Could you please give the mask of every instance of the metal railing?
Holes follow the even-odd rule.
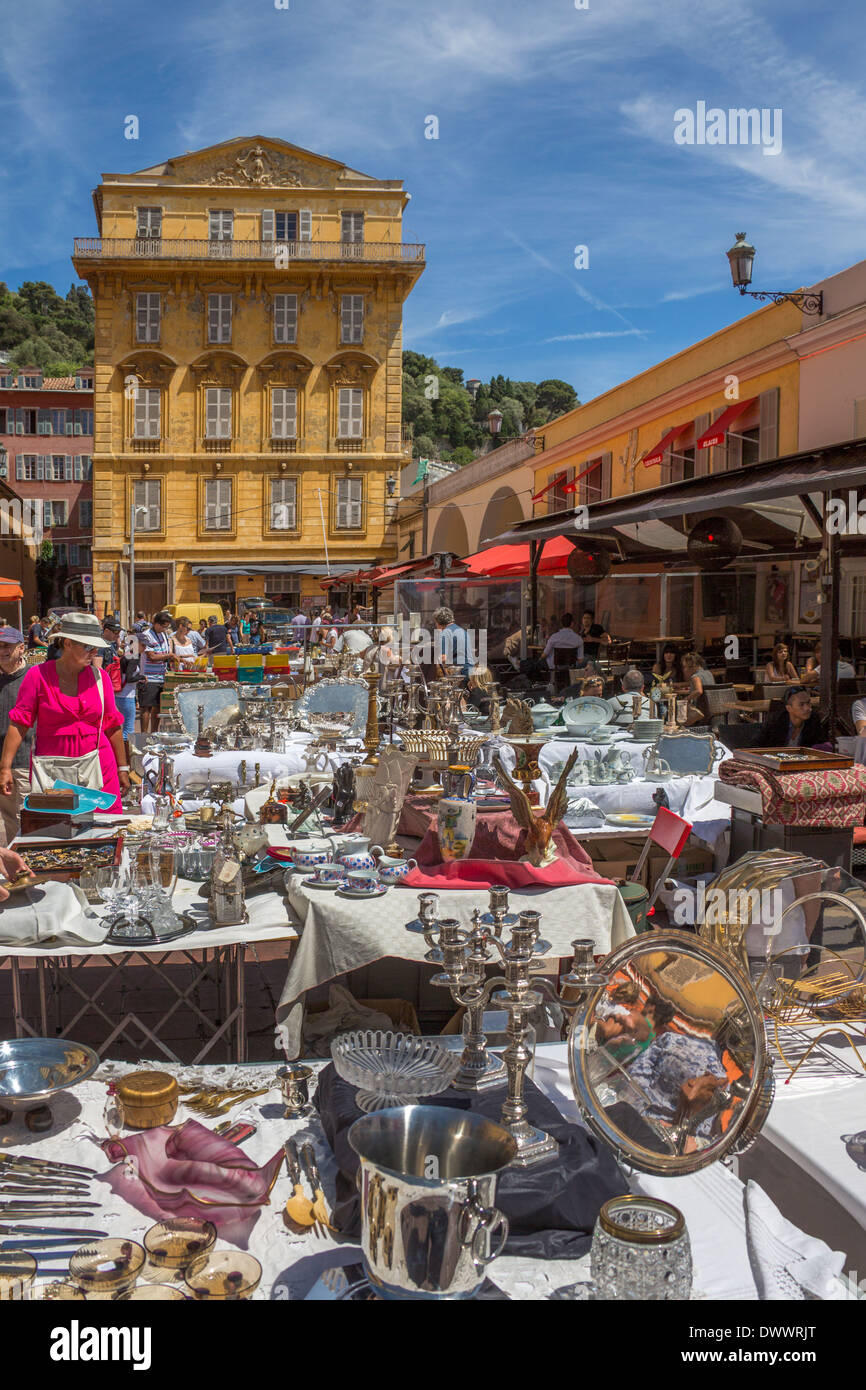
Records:
[[[300,241],[284,242],[251,240],[213,241],[209,239],[115,238],[74,238],[74,256],[84,260],[96,259],[183,260],[218,259],[279,262],[278,268],[284,268],[286,261],[351,261],[420,263],[424,261],[425,244],[389,242],[346,243],[339,241]]]

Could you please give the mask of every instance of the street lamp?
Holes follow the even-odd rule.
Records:
[[[488,428],[492,437],[494,449],[499,443],[499,438],[503,420],[503,416],[502,412],[495,408],[488,413],[487,418]]]
[[[791,302],[799,307],[803,313],[821,315],[823,311],[823,292],[802,291],[790,292],[759,292],[748,289],[751,282],[753,264],[757,249],[746,241],[746,233],[737,233],[735,244],[727,252],[733,284],[740,294],[775,303]]]

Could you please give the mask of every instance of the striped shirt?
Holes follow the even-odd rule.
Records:
[[[170,640],[168,632],[157,633],[154,629],[150,628],[141,633],[141,651],[140,670],[148,682],[163,683],[167,663],[163,660],[155,661],[148,656],[151,651],[166,652],[170,651]]]

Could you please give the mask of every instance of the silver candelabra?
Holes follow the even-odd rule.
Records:
[[[456,918],[429,922],[429,906],[421,914],[425,940],[431,948],[426,958],[445,967],[433,979],[432,984],[449,989],[456,1003],[467,1010],[468,1023],[460,1070],[453,1084],[459,1089],[477,1091],[507,1080],[507,1089],[500,1120],[517,1141],[516,1165],[527,1166],[554,1156],[559,1148],[555,1138],[529,1122],[524,1080],[535,1055],[530,1018],[546,997],[568,1011],[575,1009],[590,990],[605,982],[595,971],[592,939],[576,939],[572,944],[574,959],[571,971],[561,979],[559,992],[549,980],[536,978],[545,965],[536,952],[539,944],[540,913],[527,910],[519,913],[508,943],[493,935],[476,908],[471,931],[463,931]],[[492,1000],[508,1014],[506,1033],[508,1041],[501,1061],[489,1053],[483,1027],[483,1013]],[[493,956],[490,948],[497,952],[505,973],[486,980],[486,969]],[[504,917],[507,912],[507,901],[496,904]]]

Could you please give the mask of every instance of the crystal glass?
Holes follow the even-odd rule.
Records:
[[[597,1298],[603,1300],[636,1301],[683,1301],[689,1298],[692,1279],[692,1265],[690,1244],[683,1216],[679,1210],[666,1202],[638,1195],[628,1195],[610,1199],[601,1208],[594,1232],[591,1250],[591,1272]]]
[[[157,796],[155,799],[155,808],[153,816],[151,828],[152,832],[159,832],[168,829],[171,821],[172,804],[169,798],[165,796]]]
[[[222,1300],[231,1301],[249,1299],[260,1282],[262,1271],[261,1264],[253,1255],[235,1250],[223,1250],[198,1256],[186,1270],[184,1283],[196,1300]]]
[[[189,1301],[190,1296],[178,1288],[167,1284],[152,1283],[137,1285],[129,1292],[121,1296],[121,1301]]]
[[[150,871],[153,883],[162,890],[169,899],[173,894],[178,875],[176,860],[176,850],[172,845],[157,842],[151,844],[149,851]]]
[[[345,1080],[359,1088],[356,1099],[359,1108],[365,1112],[413,1103],[420,1098],[439,1094],[448,1087],[460,1068],[461,1052],[446,1049],[432,1040],[390,1031],[361,1030],[344,1034],[331,1041],[331,1052],[336,1071]]]
[[[145,1262],[145,1252],[142,1246],[132,1240],[116,1237],[109,1237],[84,1244],[70,1257],[69,1270],[72,1281],[82,1289],[87,1299],[110,1300],[132,1288]]]

